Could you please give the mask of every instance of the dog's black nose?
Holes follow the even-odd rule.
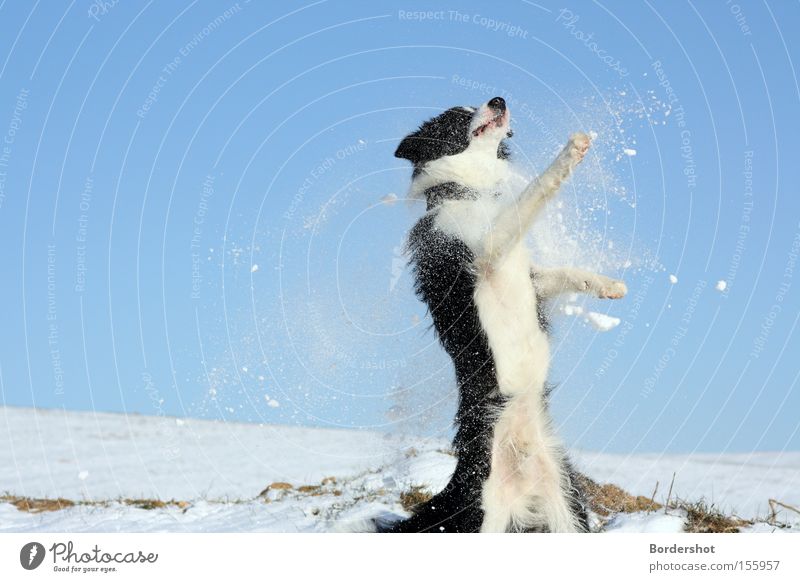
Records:
[[[506,104],[505,100],[501,97],[495,97],[488,102],[489,107],[496,110],[503,111],[506,109]]]

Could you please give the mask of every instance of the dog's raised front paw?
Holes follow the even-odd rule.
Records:
[[[618,299],[624,297],[627,292],[627,286],[623,281],[617,280],[611,280],[600,288],[598,295],[600,298],[613,299]]]
[[[591,137],[584,133],[579,132],[570,136],[569,147],[570,155],[577,164],[583,159],[591,144]]]

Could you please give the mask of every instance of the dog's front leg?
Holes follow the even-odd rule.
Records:
[[[607,276],[576,268],[556,268],[536,270],[531,274],[538,295],[545,300],[565,292],[582,293],[590,294],[600,298],[617,299],[624,297],[627,292],[627,287],[623,281],[613,279]]]
[[[504,255],[518,242],[522,239],[545,204],[557,194],[563,181],[569,177],[577,165],[584,157],[591,143],[590,137],[582,133],[575,133],[554,161],[545,171],[526,187],[515,203],[502,210],[492,222],[491,231],[487,234],[482,255],[488,264],[492,264]]]

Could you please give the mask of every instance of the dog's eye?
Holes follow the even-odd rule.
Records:
[[[509,130],[506,135],[507,138],[509,138],[513,137],[513,130],[509,129]]]

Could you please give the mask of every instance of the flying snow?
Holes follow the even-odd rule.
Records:
[[[590,311],[586,312],[582,306],[571,304],[566,304],[559,307],[560,311],[566,315],[578,317],[583,316],[583,321],[599,331],[609,331],[619,325],[621,321],[619,318],[596,312]]]
[[[586,316],[586,321],[599,331],[609,331],[619,325],[621,321],[619,318],[596,312],[588,312]]]

